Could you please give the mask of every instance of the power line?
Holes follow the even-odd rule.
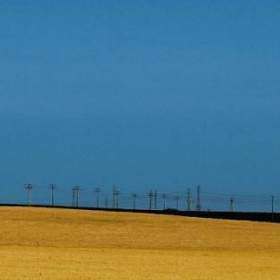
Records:
[[[156,190],[152,190],[148,193],[137,193],[137,197],[133,197],[133,193],[121,195],[122,208],[145,209],[153,210],[154,209],[167,209],[169,201],[173,200],[176,208],[177,197],[180,197],[178,204],[187,203],[186,210],[190,211],[194,210],[201,211],[201,202],[203,199],[203,205],[208,209],[221,211],[222,210],[234,212],[236,207],[242,211],[254,211],[263,209],[267,210],[264,212],[271,212],[271,220],[275,219],[275,207],[279,206],[274,196],[263,195],[263,196],[254,194],[250,196],[248,193],[244,194],[244,193],[229,194],[213,191],[204,191],[202,195],[200,186],[195,186],[194,190],[188,187],[187,191],[174,191],[161,193]],[[113,186],[113,197],[105,193],[104,194],[104,200],[102,196],[102,204],[106,207],[120,208],[120,192],[118,191],[116,186]],[[94,203],[98,209],[101,205],[101,186],[93,190],[85,189],[83,193],[88,194],[95,192]],[[72,190],[72,206],[77,208],[80,204],[80,187],[76,186]],[[55,184],[51,184],[48,186],[51,195],[50,200],[51,205],[54,206],[58,203],[56,202],[57,188],[58,188]],[[25,184],[24,186],[27,192],[27,205],[31,205],[34,185],[32,184]],[[88,195],[87,200],[83,200],[83,206],[87,206],[92,207],[93,202],[90,195]],[[65,195],[60,202],[62,206],[71,205],[70,197],[66,200]],[[68,190],[59,186],[59,193],[63,194]],[[107,196],[110,200],[104,201]],[[178,205],[178,210],[182,205]],[[196,197],[194,199],[194,193]]]

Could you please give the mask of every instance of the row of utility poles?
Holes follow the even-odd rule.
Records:
[[[147,195],[149,199],[149,210],[157,210],[158,208],[158,200],[159,196],[157,192],[158,191],[153,191],[151,190]],[[121,195],[120,190],[119,192],[114,184],[112,191],[112,203],[111,207],[114,209],[119,209],[120,195]],[[79,207],[79,192],[82,188],[79,186],[74,186],[72,189],[72,206],[75,207]],[[194,202],[194,201],[191,197],[191,193],[190,189],[188,189],[187,210],[190,211],[192,210],[191,207]],[[197,198],[196,211],[201,211],[200,196],[200,190],[201,192],[200,186],[197,186]],[[94,191],[96,194],[96,208],[100,208],[100,198],[99,196],[101,192],[101,188],[97,187]],[[136,204],[138,196],[136,193],[132,193],[132,210],[136,210],[137,206]],[[161,197],[163,200],[163,209],[166,210],[166,206],[167,194],[162,194]],[[176,204],[176,209],[179,210],[179,206],[180,196],[175,196]],[[105,204],[105,208],[109,208],[109,203],[107,198],[106,197]]]
[[[149,201],[149,210],[153,210],[151,209],[157,210],[158,208],[158,199],[159,195],[158,195],[157,191],[151,191],[148,193]],[[187,210],[190,211],[192,210],[192,205],[194,204],[194,200],[192,199],[191,198],[190,189],[188,189],[187,206]],[[163,201],[163,209],[166,210],[166,201],[168,197],[168,195],[167,194],[163,194],[162,193],[161,198]],[[200,190],[198,193],[197,200],[198,202],[196,206],[196,211],[200,211],[201,210],[200,199]],[[179,210],[179,202],[181,199],[181,197],[179,196],[175,196],[176,206],[176,210]],[[135,206],[135,201],[134,204]]]
[[[166,201],[169,195],[165,194],[159,195],[157,191],[151,191],[147,194],[149,207],[147,209],[152,210],[158,210],[158,200],[160,196],[163,202],[163,209],[166,210]],[[112,203],[111,207],[114,209],[119,209],[120,199],[121,192],[117,190],[117,188],[114,184],[112,191]],[[79,207],[79,192],[83,189],[79,186],[73,186],[72,189],[72,207]],[[196,189],[196,199],[195,211],[201,211],[201,187],[198,185]],[[187,192],[187,211],[192,211],[193,206],[195,202],[192,198],[191,193],[190,187]],[[34,184],[29,183],[24,185],[27,192],[28,199],[26,204],[31,205],[31,193],[35,186]],[[58,188],[56,184],[50,184],[49,188],[51,191],[51,206],[55,206],[55,190]],[[96,208],[100,208],[100,199],[101,187],[95,187],[94,191],[96,195]],[[135,210],[137,209],[137,198],[139,198],[136,193],[132,193],[132,209]],[[275,197],[271,195],[271,210],[272,220],[274,220],[274,203]],[[234,213],[234,199],[230,197],[229,206],[229,211]],[[175,196],[176,204],[176,210],[179,210],[179,203],[181,199],[180,196]],[[108,198],[105,198],[105,208],[110,208]]]
[[[158,200],[159,196],[157,191],[150,191],[147,195],[149,199],[149,210],[158,210]],[[72,186],[72,207],[79,207],[79,194],[82,189],[80,186]],[[111,207],[114,209],[119,209],[119,200],[121,193],[117,189],[114,184],[112,191],[112,203]],[[31,206],[31,191],[35,188],[34,184],[29,183],[24,185],[26,189],[28,197],[27,204]],[[49,184],[49,188],[51,191],[51,206],[55,206],[55,190],[58,188],[56,184]],[[194,201],[191,197],[191,192],[188,188],[187,206],[187,210],[191,212]],[[101,187],[97,187],[94,191],[96,194],[96,208],[100,208],[100,199]],[[197,186],[197,198],[196,211],[201,211],[200,196],[200,186]],[[138,196],[136,193],[132,193],[132,204],[133,210],[136,210],[137,206],[136,204]],[[163,209],[166,210],[166,201],[168,197],[167,194],[162,194],[161,197],[163,200]],[[175,196],[176,204],[176,209],[179,210],[179,206],[180,196]],[[105,208],[109,208],[109,202],[106,197],[105,204]]]
[[[30,205],[31,205],[31,192],[35,186],[34,184],[28,183],[29,184],[25,184],[25,187],[27,191],[28,195],[28,200],[27,204]],[[51,189],[51,205],[54,206],[55,206],[54,195],[54,190],[57,188],[55,184],[50,184],[49,188]]]

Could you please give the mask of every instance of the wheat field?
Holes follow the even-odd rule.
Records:
[[[0,207],[0,279],[114,279],[136,279],[170,280],[185,279],[201,280],[262,279],[280,279],[280,225],[276,224],[238,221],[232,221],[192,218],[172,216],[109,212],[34,208],[20,208]]]

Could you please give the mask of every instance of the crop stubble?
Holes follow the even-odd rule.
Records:
[[[34,208],[17,208],[1,207],[0,212],[0,279],[137,279],[160,279],[164,280],[189,279],[244,279],[280,279],[280,228],[279,224],[217,220],[155,215],[107,212]]]

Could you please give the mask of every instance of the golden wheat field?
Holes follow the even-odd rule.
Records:
[[[280,225],[276,224],[191,218],[159,215],[72,210],[33,208],[18,208],[0,207],[0,279],[114,279],[140,279],[166,280],[189,279],[201,280],[206,279],[225,280],[238,279],[259,280],[280,279]]]

